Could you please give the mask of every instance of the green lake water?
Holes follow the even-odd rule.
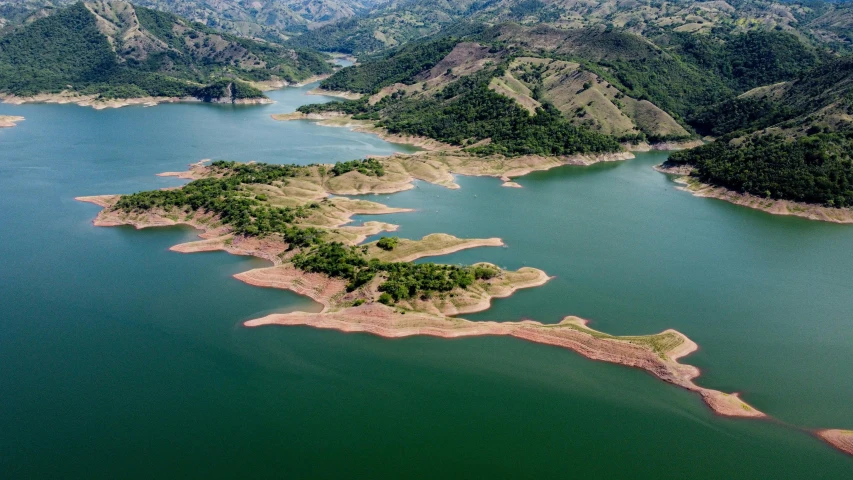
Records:
[[[666,154],[640,154],[632,161],[535,173],[519,179],[522,189],[502,188],[498,179],[458,177],[459,191],[419,182],[414,190],[369,199],[417,210],[381,218],[400,225],[399,235],[411,239],[439,231],[467,237],[502,237],[508,247],[475,249],[437,259],[449,263],[488,261],[510,268],[536,266],[557,277],[543,287],[521,291],[468,319],[558,321],[567,314],[589,318],[593,327],[614,334],[647,334],[674,327],[698,342],[700,350],[684,360],[703,369],[700,385],[738,393],[776,421],[717,418],[697,397],[638,370],[587,360],[570,351],[499,337],[458,339],[412,338],[394,340],[301,327],[244,329],[240,322],[272,312],[318,308],[311,301],[289,292],[248,286],[230,276],[265,263],[222,253],[183,255],[167,251],[169,246],[196,238],[193,229],[94,228],[91,223],[99,208],[72,200],[74,196],[129,192],[181,184],[179,180],[153,176],[204,158],[291,163],[331,162],[407,150],[369,135],[302,122],[275,122],[268,116],[323,99],[292,88],[272,93],[274,106],[236,107],[187,104],[105,110],[55,105],[0,106],[0,113],[27,117],[15,128],[0,130],[0,478],[145,478],[160,477],[269,478],[744,478],[851,478],[853,461],[799,428],[853,428],[853,227],[774,216],[678,191],[670,178],[651,170]]]

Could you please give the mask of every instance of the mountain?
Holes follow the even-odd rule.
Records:
[[[229,96],[233,99],[262,97],[262,93],[248,82],[296,82],[313,75],[332,71],[330,64],[319,54],[233,37],[170,14],[111,0],[77,3],[25,24],[0,38],[0,92],[22,96],[69,91],[84,94],[97,94],[104,98],[123,98],[157,96],[177,97],[192,96],[208,99]]]
[[[550,118],[611,137],[621,142],[659,142],[692,138],[693,121],[710,107],[760,85],[791,79],[822,61],[825,55],[791,34],[779,31],[762,32],[756,31],[728,35],[725,40],[690,42],[695,34],[673,33],[666,45],[659,45],[635,33],[600,26],[574,29],[561,29],[544,25],[532,27],[516,24],[504,24],[465,35],[412,43],[340,71],[321,83],[321,88],[366,94],[366,99],[307,108],[342,111],[376,120],[391,131],[422,135],[450,143],[466,145],[493,137],[471,127],[469,136],[458,136],[477,121],[479,102],[493,102],[511,109],[519,117],[537,118],[543,111]],[[473,113],[446,123],[458,127],[450,130],[423,126],[444,113],[453,112],[466,98],[475,103]]]
[[[665,167],[691,166],[698,180],[732,190],[774,199],[782,199],[840,207],[853,207],[853,57],[844,57],[826,63],[802,74],[794,80],[757,88],[705,111],[699,118],[715,133],[724,135],[712,143],[689,151],[672,154]]]
[[[778,31],[790,33],[807,42],[831,46],[836,49],[849,49],[853,43],[849,27],[853,8],[850,4],[820,1],[799,3],[795,2],[754,0],[709,1],[675,0],[666,2],[642,0],[463,0],[457,1],[393,0],[375,7],[367,14],[346,19],[311,31],[295,39],[299,44],[324,50],[358,54],[375,52],[420,38],[427,37],[459,21],[483,23],[490,25],[512,22],[527,26],[546,25],[561,29],[576,29],[600,26],[619,29],[651,39],[673,33],[691,33],[709,36],[741,34],[750,31]]]
[[[241,36],[278,40],[286,39],[291,34],[301,32],[366,12],[372,4],[371,0],[228,0],[210,1],[188,0],[140,0],[139,5],[174,13],[222,31]]]
[[[373,0],[139,0],[134,3],[138,6],[169,12],[227,33],[245,37],[280,41],[292,34],[367,12],[374,4]],[[9,24],[23,23],[29,15],[41,10],[64,6],[72,3],[77,0],[0,0],[0,21]]]
[[[138,0],[137,5],[170,12],[230,34],[280,42],[290,39],[301,47],[355,54],[372,53],[399,46],[413,40],[430,37],[461,22],[491,25],[513,22],[528,26],[547,25],[562,29],[574,29],[600,26],[619,29],[653,39],[673,33],[691,33],[708,36],[739,34],[749,31],[780,31],[794,34],[804,41],[829,46],[840,51],[852,49],[853,4],[820,0],[805,1],[763,0],[672,0],[667,2],[652,0],[308,0]],[[0,0],[0,20],[10,24],[20,23],[30,13],[46,7],[65,5],[75,0]]]

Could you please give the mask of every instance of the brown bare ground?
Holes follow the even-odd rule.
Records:
[[[817,436],[835,448],[849,455],[853,455],[853,431],[849,430],[833,429],[826,430],[823,430],[816,432]]]
[[[25,120],[25,118],[21,116],[16,116],[0,115],[0,128],[8,128],[16,126],[16,123]]]
[[[200,99],[193,97],[146,97],[119,99],[102,99],[97,95],[83,95],[72,92],[63,92],[56,94],[40,94],[32,96],[23,97],[12,95],[6,95],[0,96],[0,100],[6,103],[17,105],[28,103],[38,103],[75,104],[80,106],[91,107],[98,110],[136,105],[153,106],[163,103],[203,103]],[[255,99],[238,99],[233,103],[246,105],[259,104],[270,104],[274,102],[267,98],[259,98]],[[231,103],[230,99],[226,103]]]
[[[720,415],[742,417],[764,417],[765,415],[747,404],[734,395],[699,387],[692,381],[700,372],[694,367],[678,363],[676,359],[695,348],[695,344],[682,334],[674,330],[668,330],[657,335],[646,337],[614,337],[589,329],[584,320],[569,316],[557,325],[547,325],[532,321],[510,322],[472,322],[467,320],[418,312],[407,312],[403,314],[396,309],[379,304],[366,304],[333,312],[311,313],[300,312],[270,315],[243,323],[248,327],[267,325],[303,325],[346,332],[363,332],[390,338],[425,335],[447,338],[490,335],[510,336],[530,341],[572,350],[590,359],[640,368],[665,381],[699,394],[710,408]],[[656,342],[666,346],[665,350],[656,349]],[[653,338],[648,342],[635,340]]]

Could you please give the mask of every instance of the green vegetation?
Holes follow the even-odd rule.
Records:
[[[768,134],[748,136],[733,142],[726,138],[691,150],[673,153],[669,158],[667,165],[687,164],[696,167],[695,175],[702,181],[738,191],[775,199],[785,199],[837,207],[853,206],[853,160],[849,154],[853,149],[853,133],[821,133],[792,139],[781,135]]]
[[[317,204],[295,207],[273,207],[265,203],[265,197],[255,195],[244,185],[259,184],[272,184],[305,174],[307,168],[293,165],[237,164],[233,162],[217,161],[211,164],[212,171],[221,177],[210,177],[192,181],[180,189],[147,191],[121,197],[114,207],[117,211],[138,212],[157,209],[165,210],[182,209],[187,213],[199,211],[217,215],[222,222],[231,226],[236,234],[258,236],[280,233],[293,248],[311,245],[319,242],[324,232],[314,228],[299,228],[293,225],[298,219],[308,218],[312,208],[319,208]]]
[[[347,290],[351,291],[369,282],[379,274],[383,274],[386,278],[379,286],[379,291],[386,293],[395,301],[403,300],[421,296],[426,297],[435,292],[447,292],[457,288],[467,288],[475,281],[475,267],[462,267],[430,263],[384,262],[374,259],[368,260],[360,247],[348,247],[338,242],[331,242],[321,244],[295,255],[292,260],[293,264],[304,271],[322,273],[330,276],[348,280]]]
[[[834,207],[853,207],[853,128],[849,120],[853,109],[853,58],[841,58],[826,63],[798,76],[796,80],[765,88],[717,105],[697,116],[697,125],[714,134],[724,134],[717,141],[692,150],[671,154],[667,165],[690,165],[696,168],[694,174],[700,181],[769,198],[821,204]]]
[[[416,75],[431,68],[451,51],[458,41],[453,38],[445,38],[434,41],[410,44],[392,52],[380,60],[373,61],[343,69],[321,83],[321,88],[329,90],[342,90],[368,94],[376,93],[384,87],[397,83],[411,84]]]
[[[390,132],[424,136],[454,145],[469,145],[489,138],[488,144],[468,148],[471,152],[479,154],[501,154],[512,156],[531,154],[556,156],[586,153],[601,153],[618,151],[622,149],[615,139],[572,124],[563,118],[556,108],[546,103],[532,116],[512,100],[489,89],[488,85],[493,71],[465,77],[449,85],[433,97],[423,98],[409,98],[391,95],[371,107],[365,99],[304,106],[297,109],[304,113],[336,110],[355,115],[355,118],[380,119],[377,124]]]
[[[204,99],[228,98],[227,93],[231,92],[231,100],[262,97],[263,93],[244,82],[278,78],[295,82],[316,73],[328,72],[332,69],[321,55],[219,34],[203,25],[190,23],[174,15],[118,2],[86,4],[79,2],[44,18],[38,19],[0,38],[0,91],[24,96],[73,90],[83,94],[97,94],[104,98],[123,98],[149,96],[193,96]],[[122,36],[119,32],[106,35],[98,28],[98,16],[104,16],[121,28],[130,28],[137,18],[141,28],[136,36]]]
[[[702,71],[713,73],[727,86],[736,92],[743,92],[753,88],[795,78],[798,74],[817,65],[822,58],[815,49],[805,44],[792,34],[778,31],[751,31],[743,34],[710,36],[682,33],[672,33],[669,39],[672,48],[686,61],[696,66]]]
[[[337,176],[342,175],[351,171],[357,171],[362,174],[368,176],[374,176],[379,177],[384,176],[385,172],[382,163],[375,159],[371,159],[355,160],[336,163],[330,172],[333,176]]]
[[[387,251],[391,251],[398,245],[399,241],[399,237],[381,237],[377,243],[377,247]]]
[[[384,302],[390,304],[400,300],[428,296],[435,292],[445,292],[458,288],[466,288],[476,280],[489,280],[500,273],[496,268],[482,265],[467,267],[441,265],[430,263],[384,262],[366,257],[366,247],[346,246],[339,242],[324,241],[325,231],[317,228],[297,226],[298,221],[309,217],[312,210],[321,208],[320,204],[312,203],[295,207],[276,207],[270,205],[266,196],[254,194],[251,185],[271,185],[285,183],[290,179],[307,175],[314,166],[274,165],[260,163],[244,164],[216,160],[210,166],[210,175],[191,182],[179,189],[147,191],[122,196],[111,209],[133,214],[155,210],[171,215],[177,209],[188,215],[203,213],[215,215],[237,235],[252,236],[280,235],[290,250],[297,250],[291,260],[296,267],[307,272],[316,272],[347,280],[349,290],[353,290],[369,282],[379,275],[385,277],[378,290],[386,294]],[[383,237],[378,243],[380,248],[391,250],[400,240],[396,237]]]
[[[765,98],[743,97],[737,97],[703,109],[691,118],[691,123],[699,132],[716,136],[720,136],[739,131],[754,131],[775,124],[792,117],[794,113],[791,107],[774,102]]]

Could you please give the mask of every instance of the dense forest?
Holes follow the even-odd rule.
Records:
[[[246,82],[276,78],[294,82],[316,73],[328,72],[332,69],[322,56],[307,52],[298,52],[281,47],[220,35],[206,27],[191,24],[173,15],[117,2],[88,5],[80,2],[0,37],[0,91],[20,95],[57,92],[70,89],[85,94],[98,94],[105,98],[121,98],[151,96],[219,98],[227,92],[232,93],[232,100],[259,97],[263,94]],[[113,18],[119,27],[131,28],[139,22],[140,34],[124,38],[117,33],[108,38],[99,28],[94,11]]]
[[[853,206],[853,160],[850,153],[853,148],[853,133],[821,133],[795,138],[770,134],[748,136],[734,143],[725,138],[688,151],[672,153],[666,165],[688,164],[695,167],[695,176],[705,182],[768,198],[785,199],[836,207]]]
[[[697,126],[713,134],[723,136],[710,144],[691,150],[672,154],[667,163],[671,165],[686,164],[695,167],[694,175],[704,182],[770,198],[800,201],[838,207],[853,207],[853,125],[850,120],[853,110],[853,58],[845,57],[824,63],[790,81],[755,90],[746,95],[716,105],[696,117]]]
[[[417,42],[392,51],[387,55],[376,61],[371,61],[340,70],[327,79],[321,82],[321,88],[328,90],[342,90],[368,94],[376,93],[384,87],[397,83],[409,83],[414,76],[431,68],[449,53],[458,42],[454,36],[433,41]]]

